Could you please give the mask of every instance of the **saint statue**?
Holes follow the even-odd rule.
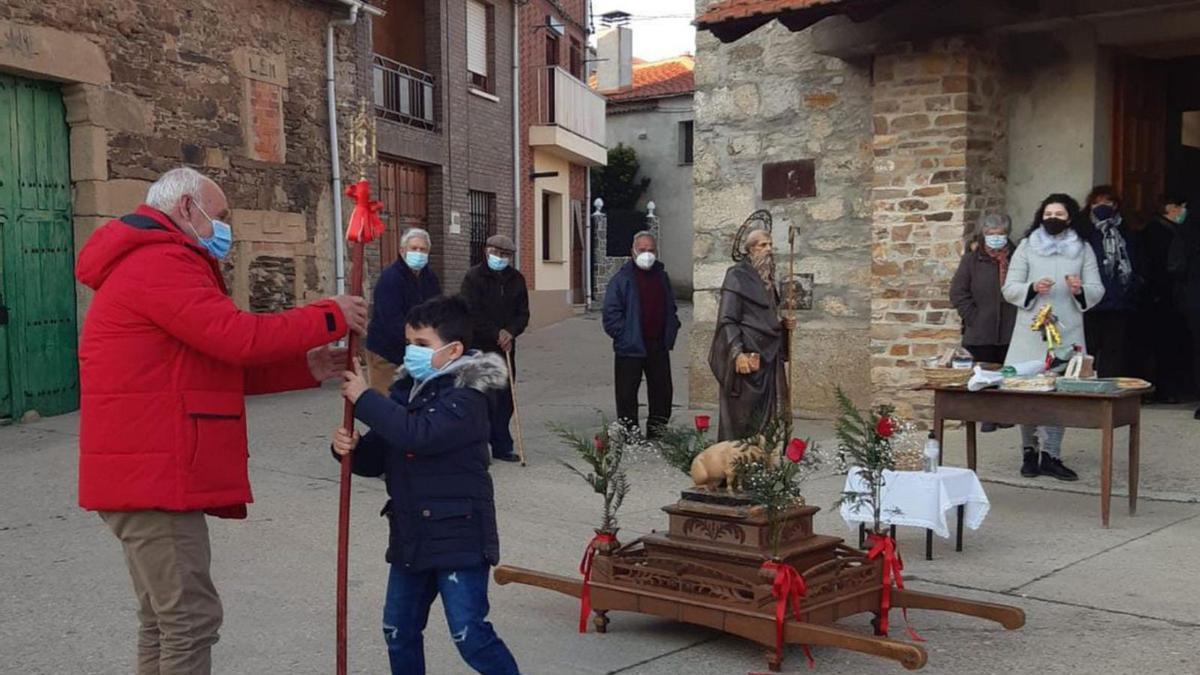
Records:
[[[709,365],[720,386],[720,408],[718,441],[746,439],[757,434],[767,422],[783,412],[790,416],[785,363],[789,332],[794,326],[794,319],[780,318],[780,296],[776,287],[772,239],[769,230],[753,229],[745,238],[743,250],[739,251],[735,242],[735,264],[728,269],[722,286],[716,328],[709,354]]]

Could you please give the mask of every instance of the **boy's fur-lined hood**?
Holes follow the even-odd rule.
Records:
[[[473,349],[452,363],[438,376],[422,382],[417,382],[411,391],[413,397],[428,383],[440,378],[453,375],[455,379],[454,386],[460,388],[470,388],[485,394],[491,391],[505,388],[508,384],[508,373],[505,359],[497,353],[484,353]],[[397,379],[408,378],[407,369],[402,365],[397,368]]]

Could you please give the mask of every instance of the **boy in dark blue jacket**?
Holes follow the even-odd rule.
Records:
[[[352,471],[361,476],[385,476],[389,500],[383,511],[390,521],[387,560],[391,565],[384,609],[383,631],[393,674],[425,674],[423,635],[432,601],[440,593],[452,639],[469,667],[487,675],[511,675],[519,672],[513,656],[486,619],[489,610],[487,588],[490,567],[500,561],[492,482],[488,472],[490,431],[487,392],[507,385],[505,362],[497,355],[465,351],[470,339],[470,313],[463,299],[438,297],[412,308],[406,319],[404,364],[388,398],[370,388],[360,373],[344,373],[343,395],[354,404],[356,418],[371,428],[361,439],[339,428],[334,435],[334,452],[341,456],[353,450]]]

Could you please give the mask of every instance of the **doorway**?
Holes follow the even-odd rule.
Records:
[[[380,192],[383,209],[382,216],[386,225],[380,244],[380,269],[390,266],[399,256],[400,239],[404,232],[415,227],[428,231],[428,172],[426,167],[380,156],[379,161]]]
[[[77,409],[79,396],[77,353],[77,311],[73,269],[75,248],[71,204],[68,133],[61,93],[57,85],[0,75],[0,417],[18,418],[30,411],[52,416]]]

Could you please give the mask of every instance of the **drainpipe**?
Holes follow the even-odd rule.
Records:
[[[335,28],[355,25],[359,14],[360,4],[350,5],[349,17],[345,19],[332,20],[327,23],[326,44],[326,73],[327,107],[330,149],[332,201],[332,212],[334,223],[334,231],[336,294],[341,295],[345,293],[345,250],[343,238],[343,225],[341,195],[342,194],[335,91]]]
[[[520,112],[520,70],[519,15],[526,3],[514,1],[513,6],[512,35],[513,69],[512,102],[513,112],[514,218],[514,266],[520,271],[522,232],[521,190],[522,186],[521,176],[522,172],[520,132],[521,117]]]
[[[345,293],[345,256],[341,197],[342,193],[336,110],[335,87],[335,28],[356,25],[360,10],[372,16],[379,17],[386,15],[384,11],[360,0],[338,0],[350,9],[347,19],[332,20],[327,23],[326,44],[326,71],[327,109],[329,128],[332,196],[333,202],[332,212],[335,230],[334,234],[336,293],[340,295]]]
[[[593,254],[592,203],[592,194],[590,184],[590,178],[592,167],[588,166],[585,173],[585,195],[584,209],[586,216],[585,230],[586,241],[584,242],[586,295],[585,296],[585,311],[591,311],[594,300],[594,281],[593,276],[594,272],[592,258]],[[591,27],[591,0],[584,0],[584,16],[587,26],[583,47],[585,57],[587,48],[587,34]],[[586,82],[587,78],[586,67],[584,77]]]

